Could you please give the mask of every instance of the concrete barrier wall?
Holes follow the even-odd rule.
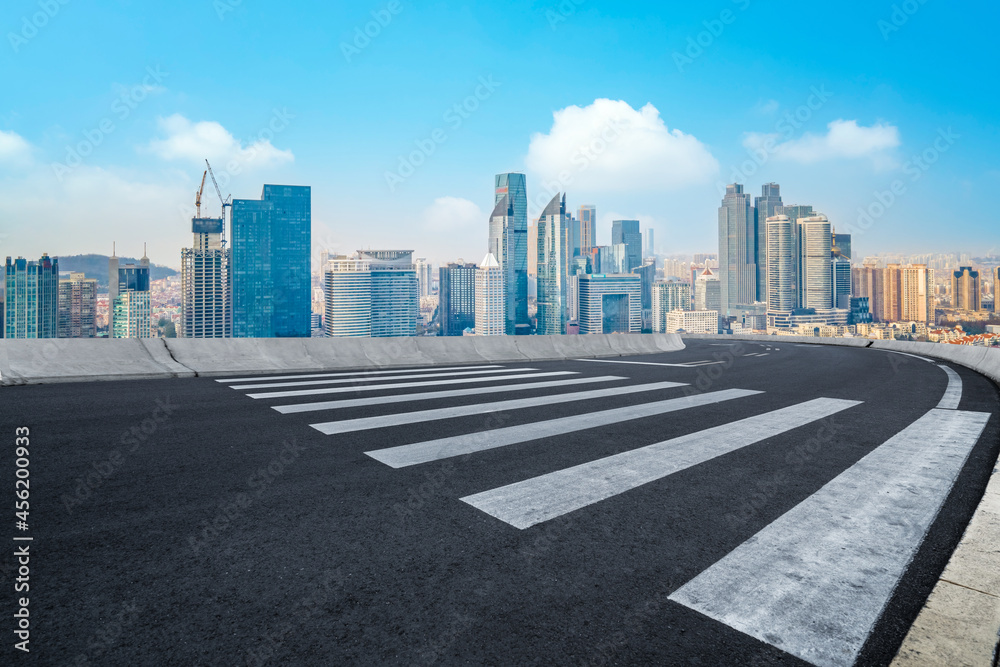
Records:
[[[571,358],[586,358],[658,353],[684,349],[684,344],[678,335],[653,334],[649,335],[495,337],[434,337],[375,339],[350,338],[330,339],[236,339],[214,340],[171,339],[130,340],[80,339],[28,340],[0,340],[0,385],[98,380],[163,378],[325,370],[347,370],[448,364],[520,363]]]

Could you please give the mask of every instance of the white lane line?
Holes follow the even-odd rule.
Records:
[[[481,370],[503,368],[498,365],[480,365],[478,366],[434,367],[427,366],[419,368],[405,369],[363,370],[351,372],[346,372],[300,375],[272,376],[259,376],[246,378],[226,379],[217,379],[216,382],[228,384],[248,382],[254,382],[309,379],[375,375],[398,374],[435,371],[434,372],[469,370]]]
[[[852,666],[940,509],[989,419],[991,414],[934,409],[912,424],[670,596],[673,600],[813,664],[833,667]]]
[[[524,529],[658,480],[691,467],[856,406],[860,402],[835,399],[821,398],[815,400],[683,436],[463,498],[465,502],[519,529]]]
[[[893,350],[881,350],[893,354],[895,354],[910,357],[924,361],[930,363],[935,363],[932,359],[909,353],[901,352]]]
[[[594,363],[602,363],[651,366],[672,367],[689,368],[704,365],[710,365],[726,363],[725,361],[702,361],[677,364],[649,362],[625,361],[598,359],[576,359],[575,361]]]
[[[960,404],[963,390],[963,384],[961,379],[957,372],[947,366],[939,364],[939,367],[947,373],[948,377],[948,385],[944,395],[937,407],[938,409],[953,410],[957,410]]]
[[[314,424],[309,426],[325,434],[329,435],[455,418],[497,412],[502,412],[588,400],[671,389],[688,385],[672,382],[654,383],[534,397],[463,406],[458,406],[337,421]]]
[[[365,452],[369,456],[394,468],[402,468],[549,437],[587,430],[598,427],[717,403],[763,393],[758,391],[732,389],[704,394],[700,394],[661,401],[538,422],[378,450]]]
[[[324,395],[358,392],[392,390],[466,384],[553,377],[562,377],[580,374],[572,371],[553,371],[549,372],[528,373],[505,376],[490,376],[431,381],[340,387],[268,392],[247,394],[251,399],[269,399]]]
[[[293,387],[372,382],[434,378],[476,375],[484,375],[527,372],[540,370],[533,368],[499,368],[501,369],[437,373],[431,373],[412,375],[396,375],[372,377],[345,378],[330,380],[318,380],[240,385],[231,386],[232,389],[239,390],[263,389]]]
[[[450,398],[459,398],[467,396],[564,387],[626,380],[629,378],[618,376],[599,376],[555,381],[527,383],[431,392],[395,395],[356,399],[347,399],[279,406],[273,406],[274,410],[284,414],[299,413],[379,405]]]

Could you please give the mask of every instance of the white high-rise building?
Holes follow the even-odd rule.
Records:
[[[694,309],[702,311],[707,310],[721,311],[721,282],[716,274],[709,268],[705,268],[698,276],[695,281],[694,292]]]
[[[418,258],[415,262],[420,293],[420,297],[426,297],[431,295],[433,291],[433,277],[434,273],[432,264],[423,258]]]
[[[681,331],[694,334],[717,334],[719,330],[719,313],[715,311],[687,311],[676,310],[666,314],[666,333],[676,333]]]
[[[795,280],[796,266],[795,240],[793,223],[786,214],[766,218],[767,260],[767,293],[766,295],[768,313],[789,313],[797,308],[798,294]]]
[[[816,215],[798,220],[800,282],[799,287],[799,304],[800,308],[829,309],[835,306],[833,302],[833,285],[831,267],[831,224],[825,215]]]
[[[475,332],[477,336],[502,336],[506,334],[505,302],[505,284],[504,273],[500,264],[491,252],[483,260],[476,271],[475,278]]]
[[[186,338],[230,338],[232,324],[230,274],[230,250],[223,247],[221,238],[224,226],[224,218],[193,218],[192,223],[193,247],[181,250],[181,280],[182,300],[180,336]]]
[[[671,312],[677,310],[691,311],[691,286],[686,283],[672,281],[670,282],[656,282],[652,287],[652,332],[657,333],[665,333],[667,316]]]
[[[324,287],[326,301],[323,321],[326,337],[403,337],[415,335],[419,311],[419,289],[416,269],[412,260],[412,251],[360,250],[354,258],[340,257],[332,258],[326,267]]]
[[[568,321],[568,297],[569,259],[566,255],[566,236],[569,230],[569,217],[566,213],[565,196],[557,194],[544,209],[538,221],[538,241],[536,250],[538,258],[537,333],[541,335],[565,335]]]

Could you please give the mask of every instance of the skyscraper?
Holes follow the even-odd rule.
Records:
[[[800,281],[799,288],[799,307],[810,309],[830,309],[833,305],[833,288],[831,270],[831,253],[830,249],[831,227],[829,220],[824,215],[816,215],[798,220]]]
[[[655,259],[651,258],[647,260],[644,260],[642,266],[633,269],[631,273],[639,275],[641,280],[642,332],[652,332],[653,302],[653,287],[656,280],[656,268]],[[690,300],[690,288],[687,294]]]
[[[524,173],[504,173],[495,176],[495,205],[494,214],[491,218],[489,252],[493,253],[500,264],[505,276],[505,314],[507,335],[524,335],[530,333],[530,321],[528,317],[528,235],[526,179]],[[506,197],[507,205],[502,204]]]
[[[232,336],[242,338],[310,337],[311,317],[311,187],[304,186],[264,185],[261,200],[234,200],[232,206]]]
[[[419,288],[421,297],[426,297],[431,295],[433,291],[433,265],[425,259],[419,257],[415,263],[418,279]]]
[[[579,208],[579,216],[581,231],[580,247],[581,249],[581,256],[588,257],[591,255],[591,251],[597,244],[597,224],[596,207],[592,205],[584,205]]]
[[[694,310],[699,311],[704,311],[709,310],[719,312],[721,305],[721,280],[714,274],[710,268],[704,268],[695,280],[694,289]]]
[[[568,232],[568,219],[565,206],[565,196],[557,194],[544,209],[538,221],[538,295],[537,334],[542,335],[560,335],[566,333],[566,325],[568,321],[568,259],[566,255],[566,236]]]
[[[833,252],[833,256],[843,258],[850,262],[852,261],[852,234],[842,234],[834,232],[832,240]]]
[[[476,327],[476,293],[477,265],[470,263],[465,264],[452,263],[439,268],[439,302],[440,336],[462,336],[465,330]],[[501,314],[504,309],[501,304]]]
[[[325,276],[325,298],[324,329],[328,337],[406,337],[415,335],[419,311],[419,287],[411,250],[365,250],[358,251],[356,258],[336,257],[329,261]]]
[[[953,273],[952,278],[952,307],[958,310],[971,311],[977,311],[981,310],[980,273],[966,266]]]
[[[21,257],[14,260],[6,257],[4,314],[5,338],[22,339],[58,338],[59,272],[57,258],[50,258],[46,253],[37,261],[29,261]]]
[[[644,238],[645,245],[644,258],[655,257],[654,228],[647,228]]]
[[[71,273],[69,279],[60,279],[59,284],[58,327],[59,331],[58,338],[96,338],[96,313],[97,281],[93,279],[87,279],[83,273]]]
[[[1000,265],[993,270],[993,287],[994,309],[994,313],[1000,313]]]
[[[477,336],[502,336],[506,334],[506,321],[504,313],[504,278],[502,267],[491,252],[483,260],[475,272],[475,332]]]
[[[780,186],[773,182],[762,185],[762,196],[755,198],[754,209],[755,210],[757,239],[756,243],[757,251],[755,262],[758,268],[758,299],[764,302],[768,290],[767,279],[767,267],[769,266],[767,258],[768,246],[767,220],[777,214],[777,208],[783,205],[780,193]]]
[[[114,338],[152,338],[154,334],[151,319],[150,286],[150,262],[144,251],[143,255],[138,264],[122,264],[116,254],[109,258],[109,312],[110,335]]]
[[[577,276],[579,287],[579,318],[580,334],[640,333],[641,329],[641,278],[637,275],[627,275],[581,274]]]
[[[668,282],[656,282],[652,287],[652,331],[656,333],[664,333],[666,329],[667,315],[671,312],[677,310],[691,311],[691,286],[686,283],[670,281]]]
[[[727,186],[726,194],[718,211],[719,233],[719,263],[721,286],[721,316],[733,315],[742,306],[752,304],[757,301],[757,264],[755,213],[750,194],[744,193],[742,184],[732,184]]]
[[[770,216],[764,221],[767,234],[767,265],[765,273],[767,286],[766,299],[768,313],[779,314],[789,314],[798,307],[798,293],[796,279],[796,269],[795,236],[793,230],[794,223],[785,215]]]
[[[831,276],[833,292],[833,308],[850,309],[850,301],[852,293],[852,275],[851,264],[849,260],[842,256],[836,256],[831,261]]]
[[[906,265],[898,267],[899,275],[898,283],[900,291],[899,301],[900,307],[900,320],[933,324],[935,320],[935,310],[933,294],[934,271],[925,265]]]
[[[225,222],[223,218],[193,218],[192,223],[193,247],[181,250],[181,280],[182,302],[180,336],[186,338],[229,338],[232,334],[232,321],[230,279],[230,250],[223,247],[221,238]]]
[[[612,230],[612,245],[625,244],[625,262],[620,269],[620,273],[630,273],[634,268],[642,266],[642,235],[640,231],[640,222],[636,220],[619,220],[613,221]]]

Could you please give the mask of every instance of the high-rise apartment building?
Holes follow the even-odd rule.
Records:
[[[652,288],[652,331],[656,333],[665,333],[667,326],[667,315],[674,310],[692,311],[691,286],[686,283],[674,281],[667,282],[656,282]]]
[[[906,265],[898,267],[899,275],[898,281],[900,292],[899,301],[900,307],[899,320],[933,324],[935,320],[935,305],[933,292],[934,272],[925,265]]]
[[[14,260],[6,258],[5,282],[4,323],[6,338],[25,339],[58,338],[58,326],[59,280],[58,259],[44,254],[38,261],[29,261],[21,257]]]
[[[767,220],[777,214],[777,208],[783,205],[780,193],[780,186],[773,182],[762,185],[762,193],[760,197],[755,198],[754,204],[756,232],[757,239],[756,244],[757,253],[755,262],[758,268],[758,284],[757,288],[758,300],[764,301],[768,290],[767,277],[768,258]]]
[[[340,257],[332,258],[328,263],[325,275],[325,298],[324,329],[328,337],[406,337],[415,335],[419,313],[419,289],[416,270],[410,250],[359,250],[354,258]]]
[[[150,262],[145,252],[138,264],[122,264],[115,253],[109,259],[109,321],[111,338],[154,338],[154,330],[151,320],[150,285]]]
[[[544,209],[538,221],[538,243],[536,251],[538,258],[538,295],[537,334],[542,335],[560,335],[565,333],[568,320],[568,273],[569,259],[566,255],[566,236],[569,230],[564,195],[557,194]]]
[[[260,200],[234,200],[231,208],[232,244],[231,252],[232,300],[232,336],[241,338],[311,337],[311,188],[306,186],[264,185]]]
[[[461,264],[451,263],[439,268],[439,312],[441,336],[463,336],[465,329],[476,328],[476,311],[477,307],[476,284],[478,266],[472,263]],[[492,252],[487,257],[493,257]]]
[[[488,251],[494,255],[500,264],[505,276],[505,308],[506,330],[508,335],[524,335],[530,333],[530,321],[528,315],[528,253],[536,251],[528,246],[527,202],[526,179],[524,173],[504,173],[495,176],[495,207],[490,222],[490,241]],[[503,204],[505,198],[508,204]]]
[[[505,283],[503,271],[494,255],[490,253],[483,260],[475,272],[475,332],[477,336],[501,336],[506,335],[505,301],[504,296]]]
[[[799,307],[809,309],[830,309],[833,305],[833,289],[831,269],[831,226],[829,220],[824,215],[816,215],[806,218],[800,218],[798,222],[800,283],[799,284]]]
[[[60,279],[59,284],[58,307],[58,338],[95,338],[97,331],[96,321],[97,307],[97,281],[93,279],[87,279],[83,273],[71,273],[69,279]]]
[[[579,216],[581,232],[580,242],[581,256],[588,257],[591,255],[591,251],[597,244],[597,224],[596,207],[592,205],[584,205],[580,207],[578,212]]]
[[[755,214],[751,196],[744,192],[741,184],[727,185],[726,192],[718,213],[719,233],[719,265],[721,285],[722,315],[732,315],[741,307],[755,303],[758,297],[757,286],[757,244]]]
[[[229,338],[232,334],[232,320],[230,278],[230,251],[222,245],[222,235],[225,223],[224,218],[193,218],[192,222],[193,244],[191,248],[181,249],[181,280],[182,302],[180,336],[184,338]]]
[[[769,314],[790,313],[798,308],[799,297],[797,282],[797,260],[795,244],[796,235],[794,229],[795,225],[786,214],[766,218],[765,223],[767,248],[766,252],[767,264],[765,273],[767,286],[766,296],[767,310]]]
[[[721,282],[717,275],[709,268],[705,268],[700,273],[694,282],[694,310],[704,311],[709,310],[721,312]]]
[[[953,273],[951,282],[952,302],[952,307],[958,310],[969,311],[977,311],[981,310],[980,274],[971,267],[965,266]]]
[[[641,277],[636,275],[581,274],[577,276],[579,291],[579,318],[580,334],[640,333],[642,325],[641,314]]]
[[[993,283],[994,313],[1000,313],[1000,265],[993,270]]]
[[[640,222],[636,220],[617,220],[612,223],[612,245],[625,245],[624,262],[620,269],[619,273],[631,273],[633,269],[642,266],[642,235],[640,231]]]
[[[426,259],[422,258],[418,258],[415,263],[417,273],[420,296],[425,297],[430,296],[433,292],[433,265]]]

